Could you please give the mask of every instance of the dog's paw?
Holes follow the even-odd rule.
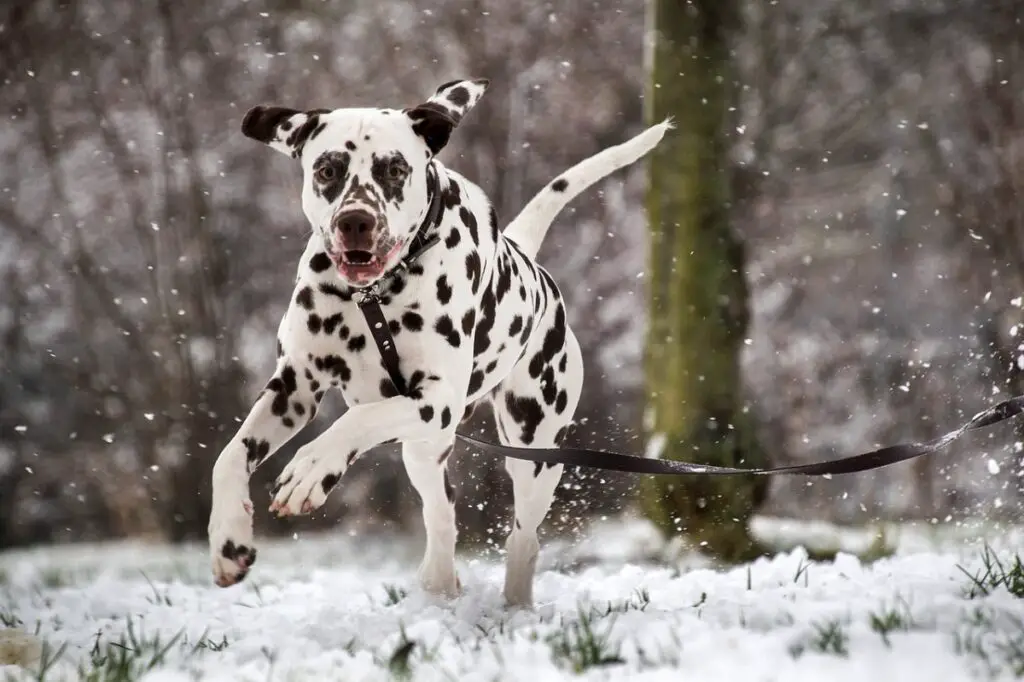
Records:
[[[323,505],[329,493],[338,482],[339,474],[331,472],[329,464],[324,461],[330,459],[307,455],[303,455],[300,451],[284,469],[277,479],[272,494],[273,498],[269,510],[281,517],[310,513]]]
[[[208,531],[211,552],[212,568],[215,584],[221,587],[228,587],[243,580],[256,560],[257,551],[253,543],[252,516],[252,504],[247,499],[241,502],[227,505],[215,505],[210,520]]]
[[[461,595],[462,586],[454,566],[434,565],[423,562],[417,572],[418,581],[422,589],[426,592],[433,595],[453,599]]]

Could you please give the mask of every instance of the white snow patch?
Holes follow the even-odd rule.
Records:
[[[206,553],[201,547],[167,547],[133,543],[46,548],[0,554],[0,616],[29,632],[37,630],[50,647],[68,646],[46,680],[78,679],[77,664],[89,665],[94,646],[120,641],[130,627],[141,642],[182,637],[151,672],[133,679],[166,682],[193,680],[528,680],[538,682],[573,679],[658,680],[783,680],[797,682],[930,679],[956,682],[1012,673],[1013,651],[1021,651],[1024,602],[1003,588],[969,599],[962,567],[972,574],[982,569],[977,542],[936,549],[904,549],[869,565],[846,553],[829,563],[812,563],[802,548],[726,570],[611,561],[564,572],[545,570],[537,577],[535,610],[509,611],[501,604],[502,565],[460,557],[463,596],[451,602],[422,594],[414,578],[420,543],[328,535],[261,545],[259,560],[245,583],[225,590],[211,586]],[[635,544],[609,526],[595,532],[595,540],[611,552],[589,551],[596,560],[635,552]],[[36,673],[7,665],[0,673],[16,680],[36,679]],[[625,524],[620,532],[633,533],[638,526]]]

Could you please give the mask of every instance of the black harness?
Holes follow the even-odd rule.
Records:
[[[1024,413],[1024,396],[1016,396],[1003,401],[979,413],[962,426],[934,440],[894,445],[855,455],[827,461],[768,468],[736,468],[626,455],[612,452],[582,448],[543,447],[539,448],[516,447],[482,440],[457,432],[456,436],[465,442],[497,455],[551,465],[561,464],[633,473],[677,475],[798,475],[823,476],[861,472],[898,463],[936,452],[970,431],[981,429]],[[407,395],[407,384],[400,370],[400,361],[390,329],[380,303],[380,291],[394,276],[407,269],[441,238],[432,230],[439,224],[443,211],[442,192],[436,170],[432,162],[428,167],[428,192],[431,197],[428,212],[406,255],[396,268],[369,287],[356,291],[354,297],[365,319],[393,386],[399,395]]]

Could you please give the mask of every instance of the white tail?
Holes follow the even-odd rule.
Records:
[[[674,127],[670,117],[623,143],[606,149],[576,164],[542,189],[509,224],[503,234],[514,241],[529,257],[535,257],[555,217],[569,202],[585,190],[609,174],[634,162],[653,149],[661,140],[666,132]]]

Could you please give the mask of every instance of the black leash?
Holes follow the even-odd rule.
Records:
[[[643,474],[676,475],[796,475],[823,476],[855,473],[887,466],[937,452],[970,431],[982,429],[1024,413],[1024,396],[1016,396],[1003,401],[979,413],[960,427],[938,438],[929,441],[893,445],[859,454],[828,461],[767,468],[736,468],[626,455],[612,452],[582,448],[530,448],[510,446],[482,440],[457,432],[456,436],[465,442],[497,455],[550,465],[560,464]],[[355,297],[368,325],[391,381],[398,394],[407,395],[407,385],[400,369],[400,361],[390,329],[380,304],[379,289],[395,274],[408,267],[428,249],[439,241],[437,234],[430,234],[430,230],[439,221],[443,206],[436,170],[432,164],[428,168],[428,190],[432,195],[430,208],[408,254],[393,273],[366,289],[360,290]]]

